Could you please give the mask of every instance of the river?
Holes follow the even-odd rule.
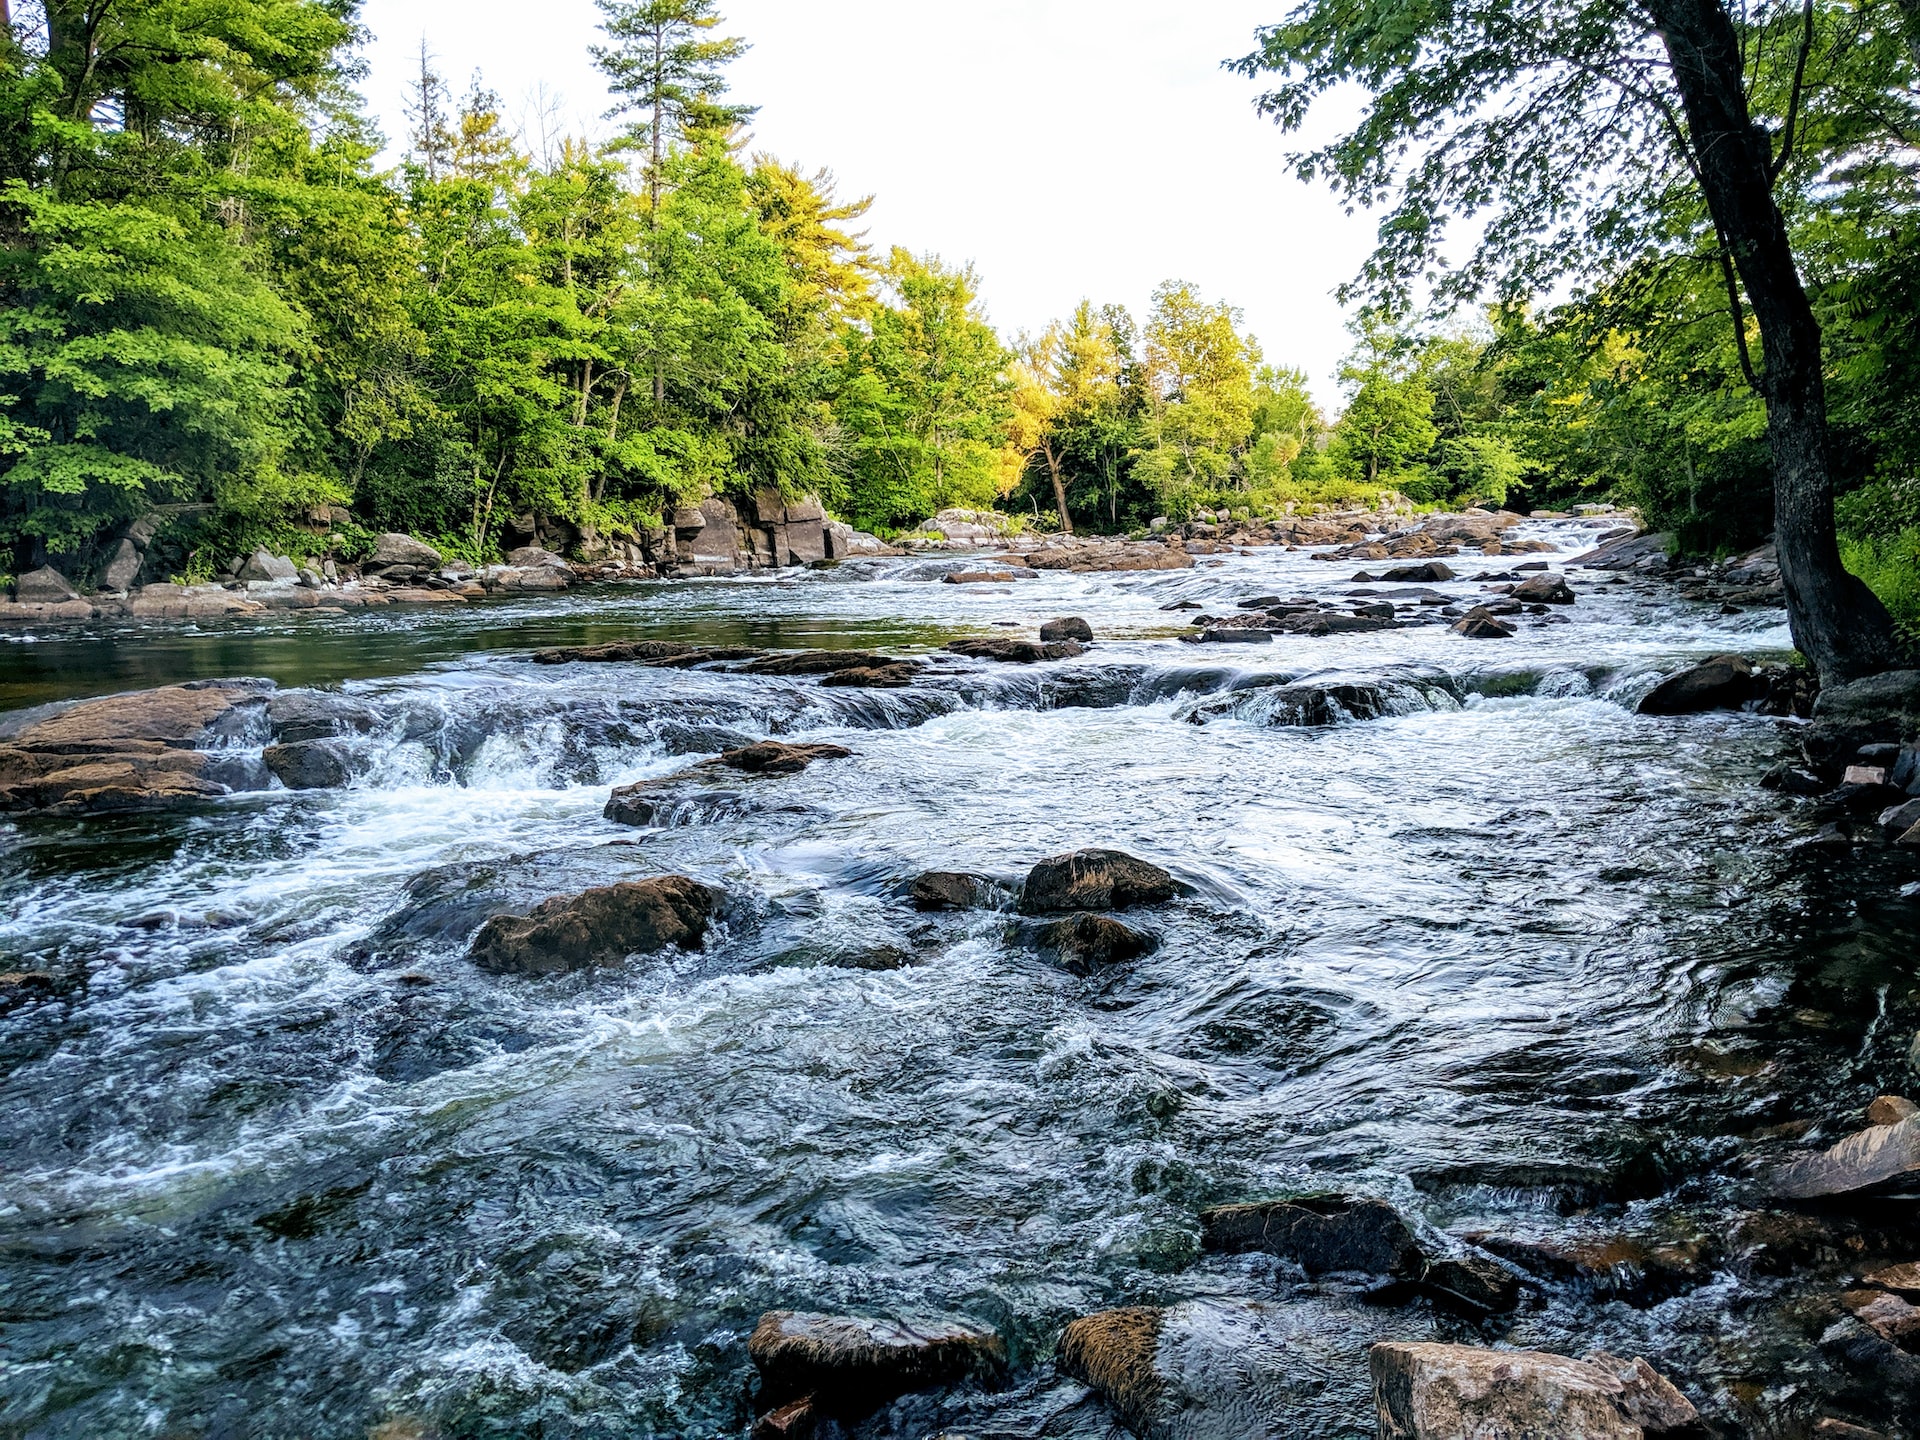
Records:
[[[752,1423],[745,1336],[767,1308],[969,1319],[999,1328],[1014,1364],[1005,1387],[909,1398],[870,1434],[1101,1437],[1112,1421],[1046,1363],[1064,1321],[1102,1306],[1232,1294],[1285,1302],[1298,1327],[1298,1436],[1371,1436],[1363,1347],[1385,1336],[1646,1354],[1731,1434],[1785,1435],[1855,1383],[1820,1345],[1807,1282],[1736,1263],[1755,1158],[1840,1134],[1902,1071],[1920,923],[1888,860],[1817,860],[1788,848],[1807,823],[1755,781],[1785,748],[1784,722],[1739,713],[1656,720],[1632,708],[1660,674],[1722,651],[1781,656],[1790,644],[1779,611],[1723,615],[1652,583],[1569,571],[1580,601],[1509,640],[1471,641],[1439,625],[1231,646],[1182,645],[1185,600],[1222,612],[1251,594],[1344,595],[1356,567],[1268,549],[1179,572],[1072,575],[973,587],[930,582],[924,561],[865,561],[793,576],[621,587],[407,614],[298,612],[219,627],[104,628],[0,637],[0,710],[192,678],[247,675],[339,690],[380,714],[344,791],[243,793],[186,816],[0,823],[0,968],[85,977],[58,997],[0,1015],[0,1434],[25,1437],[732,1436]],[[1208,1204],[1329,1187],[1376,1194],[1455,1234],[1634,1235],[1695,1257],[1671,1295],[1549,1284],[1504,1322],[1386,1303],[1258,1257],[1202,1254],[1195,1214]],[[1096,844],[1166,865],[1189,893],[1150,918],[1156,953],[1084,980],[1009,942],[1005,915],[915,913],[899,887],[927,868],[1019,877],[1038,858]],[[476,915],[445,897],[520,901],[665,872],[724,888],[728,910],[704,950],[549,980],[481,973],[463,953]],[[1083,658],[1023,668],[948,659],[903,691],[822,690],[814,680],[527,661],[534,646],[640,636],[781,648],[863,646],[923,655],[958,635],[1022,634],[1054,615],[1085,616],[1100,640]],[[609,788],[761,736],[835,741],[854,751],[666,829],[628,830],[601,817]],[[1303,727],[1275,699],[1275,679],[1333,671],[1377,685],[1382,717]],[[1561,563],[1593,538],[1576,524],[1538,523]]]

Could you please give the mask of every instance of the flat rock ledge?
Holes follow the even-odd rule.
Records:
[[[602,813],[617,823],[641,827],[653,826],[688,798],[690,786],[698,789],[705,773],[727,770],[752,778],[784,776],[800,773],[818,760],[851,758],[852,750],[829,743],[797,744],[765,741],[730,750],[686,770],[614,788]]]
[[[716,891],[684,876],[667,876],[644,881],[626,882],[544,901],[525,916],[496,915],[488,919],[472,942],[469,957],[483,969],[499,973],[552,974],[620,963],[630,955],[651,953],[672,946],[690,950],[699,947],[719,897]]]
[[[955,1322],[924,1323],[865,1317],[775,1310],[762,1315],[748,1342],[749,1356],[760,1377],[759,1404],[768,1410],[756,1427],[756,1435],[810,1435],[817,1420],[832,1417],[856,1418],[903,1394],[997,1374],[1005,1365],[1005,1348],[993,1330]]]

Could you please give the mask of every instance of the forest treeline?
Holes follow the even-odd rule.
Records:
[[[0,538],[16,570],[49,560],[83,573],[137,515],[175,506],[186,570],[200,575],[251,544],[350,553],[382,530],[410,531],[476,561],[496,554],[508,519],[531,511],[592,538],[641,530],[677,502],[769,486],[819,494],[839,516],[885,534],[950,505],[998,505],[1044,525],[1120,531],[1201,508],[1364,502],[1391,490],[1418,502],[1554,506],[1599,497],[1636,503],[1699,550],[1746,546],[1769,530],[1766,414],[1743,375],[1720,273],[1676,244],[1632,255],[1551,308],[1512,301],[1435,328],[1375,306],[1356,320],[1337,419],[1316,408],[1304,374],[1269,362],[1231,304],[1172,280],[1141,314],[1084,300],[1040,334],[1002,335],[988,321],[972,268],[865,239],[866,198],[837,195],[831,175],[752,151],[751,110],[729,96],[725,67],[743,51],[707,0],[607,0],[595,57],[608,79],[617,131],[607,143],[518,135],[479,80],[456,96],[422,48],[400,160],[389,168],[358,94],[356,0],[49,0],[9,16],[0,73]],[[1848,556],[1889,594],[1910,585],[1920,541],[1915,426],[1920,269],[1910,165],[1898,159],[1842,194],[1808,185],[1791,215],[1823,324]]]

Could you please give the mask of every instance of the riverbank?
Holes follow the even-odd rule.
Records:
[[[0,744],[59,770],[140,763],[189,793],[107,814],[16,813],[0,823],[0,953],[15,982],[0,1022],[0,1131],[14,1166],[3,1236],[12,1414],[46,1434],[131,1435],[148,1415],[190,1431],[232,1413],[263,1433],[452,1435],[565,1429],[684,1436],[1014,1434],[1094,1440],[1121,1424],[1286,1436],[1371,1434],[1377,1382],[1503,1352],[1550,1353],[1619,1435],[1634,1356],[1674,1386],[1706,1434],[1805,1435],[1825,1419],[1897,1435],[1910,1391],[1900,1264],[1920,1257],[1920,1231],[1885,1182],[1798,1199],[1881,1098],[1912,1089],[1916,851],[1875,841],[1808,847],[1823,799],[1758,785],[1821,724],[1764,712],[1789,646],[1777,607],[1686,596],[1675,581],[1764,589],[1763,576],[1675,577],[1658,545],[1593,552],[1598,526],[1524,520],[1501,535],[1554,548],[1377,558],[1260,544],[1199,554],[1181,569],[1074,571],[941,551],[682,583],[606,584],[411,612],[287,613],[173,629],[139,699],[86,699],[121,630],[77,627],[0,645],[0,686],[33,664],[35,707],[0,718]],[[286,678],[167,691],[168,680],[245,677],[270,654]],[[845,1383],[850,1345],[882,1357],[877,1390]],[[1477,608],[1511,634],[1456,629]]]

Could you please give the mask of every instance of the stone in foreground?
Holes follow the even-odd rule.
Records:
[[[1041,860],[1028,872],[1019,907],[1026,914],[1116,910],[1163,903],[1173,899],[1178,890],[1168,871],[1117,851],[1091,848]]]
[[[825,1413],[852,1416],[863,1414],[900,1395],[995,1373],[1004,1364],[1004,1348],[994,1331],[953,1323],[923,1325],[864,1317],[772,1310],[761,1317],[748,1342],[749,1355],[761,1378],[759,1402],[775,1410],[805,1396]]]
[[[1200,1212],[1203,1248],[1230,1253],[1265,1251],[1296,1262],[1311,1275],[1345,1271],[1418,1280],[1427,1261],[1413,1227],[1393,1206],[1376,1199],[1325,1193],[1272,1202],[1219,1206]]]
[[[716,904],[716,892],[684,876],[667,876],[640,882],[627,882],[544,901],[527,916],[495,915],[485,923],[471,945],[470,956],[482,969],[497,972],[552,974],[617,963],[633,954],[650,953],[672,945],[691,950],[700,943]]]
[[[1370,1348],[1369,1364],[1381,1440],[1636,1440],[1682,1428],[1697,1418],[1690,1403],[1642,1360],[1622,1362],[1600,1354],[1584,1361],[1537,1351],[1507,1351],[1444,1344],[1383,1342]]]

